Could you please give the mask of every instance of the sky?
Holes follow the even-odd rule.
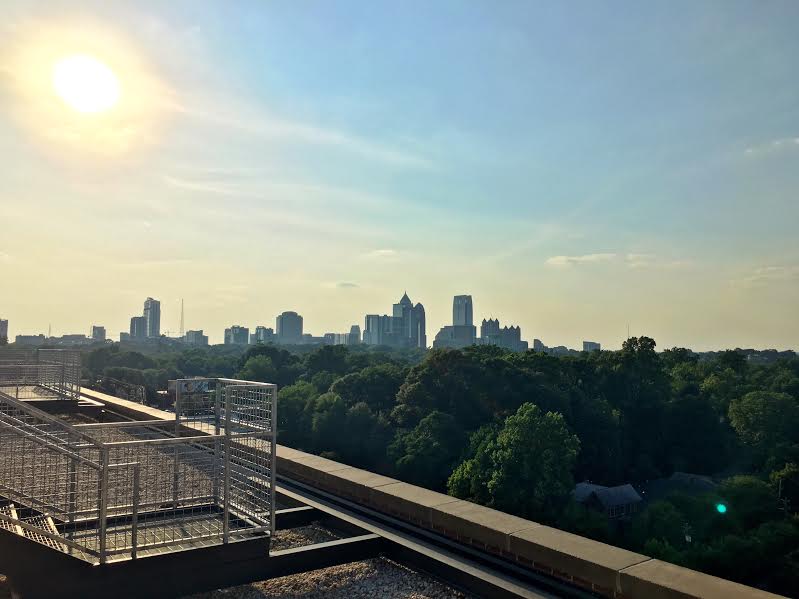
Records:
[[[607,2],[456,1],[130,2],[28,2],[5,0],[0,40],[0,317],[9,319],[9,333],[87,333],[92,324],[104,325],[115,339],[149,295],[162,301],[162,329],[177,334],[183,297],[186,329],[202,329],[217,343],[231,324],[272,326],[284,309],[302,313],[307,333],[345,332],[369,313],[389,313],[404,291],[426,307],[428,341],[451,319],[452,295],[472,294],[476,321],[490,317],[521,326],[523,339],[579,348],[585,339],[618,349],[627,334],[653,336],[661,349],[677,345],[702,350],[732,347],[799,349],[799,76],[799,3],[792,0]],[[119,104],[104,113],[78,114],[55,95],[50,81],[54,61],[76,54],[91,55],[114,71],[120,85]]]

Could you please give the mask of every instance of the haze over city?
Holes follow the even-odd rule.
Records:
[[[525,338],[576,347],[590,338],[613,350],[631,333],[653,337],[661,348],[677,345],[703,350],[737,347],[797,348],[799,291],[799,203],[799,100],[794,59],[799,53],[797,3],[685,2],[639,6],[628,4],[535,5],[527,2],[473,3],[241,3],[179,2],[47,3],[8,0],[0,27],[0,279],[4,291],[0,315],[11,323],[11,333],[76,333],[102,323],[112,336],[125,329],[147,295],[162,300],[162,330],[179,330],[180,298],[185,298],[186,328],[204,329],[215,344],[232,323],[273,326],[276,314],[296,309],[311,332],[343,331],[396,302],[404,291],[425,307],[429,337],[451,320],[453,295],[472,294],[475,321],[492,316],[521,327]],[[72,56],[95,56],[114,74],[96,106],[50,80],[53,61]]]

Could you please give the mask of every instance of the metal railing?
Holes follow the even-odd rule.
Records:
[[[80,395],[81,353],[77,350],[4,348],[0,352],[0,390],[19,399],[41,399],[56,398],[77,400]]]
[[[0,522],[19,526],[25,536],[48,539],[50,546],[94,563],[136,558],[143,554],[225,543],[274,532],[274,461],[276,385],[217,379],[207,379],[200,392],[179,380],[175,421],[113,422],[69,424],[0,391],[0,508],[11,506],[14,510],[0,509]]]

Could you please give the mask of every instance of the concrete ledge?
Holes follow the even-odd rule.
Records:
[[[575,581],[582,586],[588,586],[604,594],[618,590],[617,585],[618,571],[650,559],[649,557],[612,546],[547,526],[540,525],[509,535],[510,551],[521,562],[561,578]]]
[[[334,480],[332,476],[335,471],[347,469],[349,466],[324,458],[306,454],[305,457],[298,457],[288,458],[281,456],[278,450],[278,460],[277,462],[278,472],[291,475],[301,480],[305,480],[316,484],[322,488],[329,490],[334,484]]]
[[[774,594],[658,560],[653,559],[621,570],[619,574],[619,581],[622,597],[645,597],[649,599],[776,599],[780,597]]]
[[[432,525],[435,530],[462,541],[472,544],[499,554],[510,552],[510,534],[535,527],[540,526],[540,524],[511,515],[467,501],[458,500],[440,505],[431,508],[432,518]]]
[[[344,469],[329,473],[330,482],[332,491],[364,504],[369,504],[372,489],[399,482],[395,479],[368,471],[352,467],[349,467]]]
[[[456,498],[402,482],[397,482],[375,487],[370,490],[370,503],[374,506],[378,506],[381,511],[402,517],[413,523],[432,528],[432,507],[459,501]]]
[[[81,389],[81,395],[93,400],[112,405],[115,410],[136,420],[175,420],[175,414],[134,402],[89,389]]]

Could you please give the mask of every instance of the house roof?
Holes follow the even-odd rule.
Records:
[[[603,486],[593,484],[586,482],[581,482],[576,485],[573,493],[574,499],[578,502],[583,502],[587,500],[593,492],[599,490],[608,488]]]
[[[627,484],[618,486],[601,489],[593,492],[605,508],[620,506],[641,502],[642,498],[630,484]]]
[[[670,477],[657,479],[650,481],[642,487],[642,491],[649,501],[655,501],[676,492],[692,495],[709,492],[713,491],[718,485],[712,478],[706,476],[682,472],[674,472]]]
[[[586,482],[576,484],[573,494],[576,501],[582,503],[587,501],[593,494],[604,508],[608,508],[635,503],[641,502],[642,498],[630,484],[626,484],[612,487],[607,487]]]

